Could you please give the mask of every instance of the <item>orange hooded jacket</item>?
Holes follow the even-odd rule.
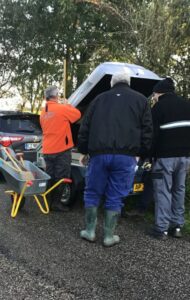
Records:
[[[69,104],[60,104],[54,101],[49,100],[46,104],[46,108],[42,110],[40,117],[40,123],[42,128],[43,134],[42,152],[45,154],[54,154],[68,150],[74,146],[73,142],[71,129],[70,124],[75,122],[80,119],[81,115],[80,111]]]

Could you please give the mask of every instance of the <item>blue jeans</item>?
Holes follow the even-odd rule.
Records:
[[[99,206],[100,201],[103,195],[105,197],[105,209],[120,212],[123,205],[123,198],[127,196],[131,190],[134,179],[136,162],[136,159],[133,157],[125,155],[113,154],[105,154],[101,155],[97,155],[90,158],[89,165],[86,174],[86,183],[84,195],[85,208],[96,206]]]

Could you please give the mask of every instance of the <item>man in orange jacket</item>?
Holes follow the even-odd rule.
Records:
[[[48,186],[50,187],[61,179],[70,177],[71,165],[71,148],[74,146],[72,136],[71,128],[70,124],[75,122],[80,119],[81,115],[80,111],[71,105],[66,103],[61,105],[59,102],[59,89],[55,86],[49,86],[45,91],[46,107],[41,111],[40,121],[43,133],[43,137],[42,150],[46,164],[46,170],[47,174],[51,176]],[[64,187],[63,183],[50,193],[49,201],[50,209],[57,211],[65,211],[64,207],[61,202],[61,198],[63,193]]]

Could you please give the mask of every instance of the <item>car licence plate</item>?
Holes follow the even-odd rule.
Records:
[[[39,145],[39,143],[26,143],[25,146],[25,150],[35,150]]]
[[[144,184],[142,183],[135,183],[133,186],[133,191],[136,192],[142,192],[144,189]]]

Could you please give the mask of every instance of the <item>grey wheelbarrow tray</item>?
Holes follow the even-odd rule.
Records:
[[[50,178],[50,176],[36,166],[31,162],[25,160],[24,163],[25,169],[26,169],[32,173],[34,177],[34,180],[31,180],[31,186],[29,181],[26,189],[24,193],[25,196],[30,196],[35,194],[36,195],[44,193],[46,190],[47,185],[48,181]],[[16,193],[21,194],[26,182],[27,181],[22,178],[22,174],[11,168],[7,165],[2,163],[1,162],[0,167],[7,183]]]

